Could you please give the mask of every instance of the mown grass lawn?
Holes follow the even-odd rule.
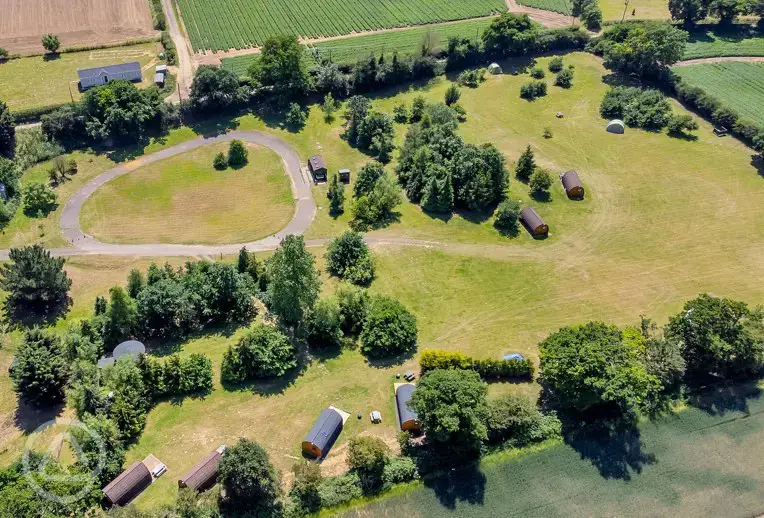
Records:
[[[292,217],[294,203],[289,180],[279,155],[268,148],[249,144],[249,163],[242,168],[219,171],[212,166],[213,159],[217,153],[227,151],[228,144],[221,143],[207,146],[145,166],[109,182],[93,194],[84,205],[81,217],[81,223],[86,232],[103,241],[119,243],[207,243],[212,244],[246,242],[273,234],[285,226]]]
[[[589,516],[657,516],[674,517],[759,516],[764,498],[764,398],[760,391],[752,390],[746,397],[716,398],[719,404],[733,403],[733,407],[721,412],[718,407],[710,410],[691,408],[653,423],[644,423],[637,432],[614,435],[610,439],[558,445],[516,459],[487,461],[481,467],[452,475],[344,514],[348,517],[391,516],[441,517],[452,516],[481,518],[492,516],[553,517]]]
[[[55,58],[41,56],[27,57],[11,60],[0,64],[0,98],[7,103],[11,111],[64,103],[79,99],[77,70],[81,69],[133,61],[139,61],[143,70],[143,86],[153,85],[154,65],[160,63],[156,60],[161,48],[158,42],[153,42],[135,45],[61,54]]]

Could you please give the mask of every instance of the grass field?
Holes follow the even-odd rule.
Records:
[[[738,56],[764,56],[764,33],[757,31],[750,25],[738,25],[727,29],[715,27],[710,30],[691,31],[683,58],[684,59],[691,59],[711,57]]]
[[[153,83],[153,65],[159,64],[157,57],[162,48],[158,43],[143,44],[105,49],[60,54],[58,58],[52,59],[41,56],[29,57],[12,60],[0,64],[0,98],[6,102],[11,110],[33,108],[69,102],[79,99],[77,70],[122,62],[137,61],[141,63],[144,78],[143,87]]]
[[[629,0],[628,9],[624,10],[624,2],[621,0],[600,0],[599,5],[603,13],[603,20],[608,21],[613,21],[647,19],[669,19],[668,3],[664,0]],[[570,0],[518,0],[519,4],[531,7],[547,10],[564,14],[570,14],[571,6]]]
[[[573,446],[562,444],[515,459],[490,461],[478,469],[461,472],[348,513],[346,517],[397,516],[438,517],[451,516],[483,518],[493,516],[552,517],[594,516],[714,517],[719,516],[757,516],[762,512],[764,497],[764,398],[760,394],[733,402],[743,407],[718,414],[695,408],[688,409],[656,423],[645,423],[637,434],[622,434],[607,442],[586,441]]]
[[[724,104],[737,112],[743,117],[764,126],[764,63],[725,62],[693,65],[673,68],[675,72],[686,82],[701,88]]]
[[[569,0],[519,0],[517,3],[530,7],[547,10],[564,14],[570,15],[571,3]]]
[[[226,50],[260,46],[268,37],[288,33],[311,39],[346,34],[370,30],[457,20],[489,15],[506,9],[504,2],[500,0],[391,0],[384,2],[325,0],[268,1],[264,0],[179,0],[179,6],[194,50]]]
[[[210,244],[247,242],[273,234],[285,226],[292,217],[294,205],[289,181],[280,156],[271,150],[249,144],[249,165],[237,170],[216,171],[211,164],[216,153],[227,150],[226,143],[208,146],[146,166],[112,181],[96,191],[83,207],[81,222],[86,233],[107,242],[126,243],[205,243]]]

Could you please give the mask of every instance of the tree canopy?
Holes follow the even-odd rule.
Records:
[[[482,39],[486,53],[502,56],[523,54],[529,51],[536,43],[539,35],[539,31],[535,23],[525,14],[520,15],[511,13],[505,13],[491,23],[492,24],[483,32]]]
[[[370,356],[377,357],[391,356],[412,351],[416,348],[418,331],[416,317],[412,314],[398,301],[388,296],[379,295],[372,298],[367,312],[360,337],[362,352]]]
[[[204,111],[210,111],[224,109],[234,104],[237,100],[239,85],[239,78],[233,71],[210,65],[200,65],[195,72],[190,94],[191,103],[197,109]]]
[[[361,233],[349,230],[329,243],[325,256],[328,270],[332,274],[354,284],[363,285],[369,284],[374,276],[374,264],[372,254]]]
[[[275,254],[266,261],[268,284],[267,293],[271,311],[288,324],[294,325],[301,321],[305,313],[311,309],[318,298],[319,289],[321,284],[313,256],[307,251],[303,236],[289,235],[281,243]]]
[[[688,37],[687,32],[677,28],[666,22],[650,22],[619,24],[608,27],[595,47],[595,51],[603,55],[606,67],[642,76],[650,76],[666,69],[681,59]]]
[[[15,147],[15,126],[14,119],[6,103],[0,100],[0,156],[4,156],[10,158],[13,156]]]
[[[16,392],[32,403],[40,405],[55,403],[62,400],[69,375],[69,369],[60,340],[56,335],[39,329],[32,329],[25,333],[24,340],[15,356],[16,364],[13,368],[11,376]]]
[[[286,336],[280,331],[274,327],[262,324],[256,324],[233,346],[229,347],[224,356],[222,368],[222,377],[225,381],[239,383],[247,380],[272,378],[281,376],[297,365],[294,347]]]
[[[269,516],[276,510],[281,491],[277,472],[271,463],[265,450],[256,442],[243,438],[227,449],[219,464],[218,478],[224,490],[221,500],[222,507],[226,510],[235,513],[245,513],[257,516]]]
[[[263,45],[257,60],[250,68],[249,73],[256,83],[263,86],[272,87],[274,92],[282,102],[304,95],[310,88],[310,79],[304,59],[304,49],[295,35],[270,38]]]

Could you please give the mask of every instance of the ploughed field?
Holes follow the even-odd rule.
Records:
[[[365,31],[449,21],[485,16],[506,10],[503,0],[255,0],[177,0],[193,48],[197,51],[209,50],[217,51],[261,46],[267,38],[285,34],[293,34],[305,39],[315,39]]]

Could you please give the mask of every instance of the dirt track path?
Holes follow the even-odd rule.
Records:
[[[190,45],[186,38],[173,6],[173,0],[162,0],[162,5],[167,22],[167,29],[177,49],[177,56],[178,64],[175,71],[181,94],[185,100],[189,95],[196,65]],[[178,102],[177,95],[171,95],[170,97],[172,104]]]
[[[753,63],[760,62],[764,62],[764,56],[730,56],[728,57],[715,57],[691,59],[680,61],[671,66],[675,67],[686,66],[698,64],[704,64],[724,62],[749,62]]]
[[[549,28],[566,27],[577,23],[576,17],[565,15],[551,11],[544,10],[525,6],[519,4],[514,0],[504,0],[509,12],[521,14],[527,14],[530,18],[544,26]]]

